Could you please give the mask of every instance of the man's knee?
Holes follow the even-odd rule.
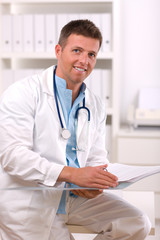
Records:
[[[148,236],[151,230],[151,223],[147,215],[145,214],[143,214],[143,215],[139,217],[139,221],[138,222],[139,226],[138,228],[140,231],[142,236],[144,236],[143,240],[144,239],[145,239],[146,236]]]

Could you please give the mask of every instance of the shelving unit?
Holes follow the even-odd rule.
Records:
[[[116,51],[118,50],[118,33],[119,35],[118,28],[119,23],[118,18],[118,1],[110,0],[56,0],[46,0],[48,1],[40,0],[0,0],[0,22],[1,22],[3,14],[43,14],[70,13],[107,13],[107,12],[111,13],[112,20],[111,26],[112,32],[111,37],[112,41],[111,46],[111,52],[99,52],[97,59],[96,68],[100,68],[104,69],[106,68],[111,69],[112,75],[112,84],[111,95],[112,99],[110,107],[106,109],[108,117],[107,124],[109,124],[111,129],[111,134],[109,154],[110,161],[115,161],[115,155],[114,157],[115,148],[116,134],[118,126],[116,119],[117,115],[117,111],[116,107],[118,98],[117,99],[118,90],[117,92],[118,80],[119,73],[118,75],[117,59],[118,55]],[[4,69],[13,69],[31,68],[31,67],[44,69],[56,63],[56,60],[54,52],[35,52],[31,53],[27,52],[4,52],[2,48],[2,42],[0,42],[0,78],[2,79],[3,75],[2,73]],[[0,41],[2,41],[2,29],[0,25]],[[0,83],[0,93],[2,93],[2,80]]]

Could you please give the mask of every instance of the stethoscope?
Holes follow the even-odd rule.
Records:
[[[71,135],[70,131],[66,128],[64,127],[61,116],[59,107],[57,95],[56,88],[56,83],[55,79],[56,71],[56,66],[55,66],[53,74],[53,84],[54,94],[56,105],[58,115],[62,131],[61,130],[61,135],[63,139],[68,140],[71,136]],[[79,151],[85,151],[85,148],[80,147],[80,148],[78,147],[77,138],[78,119],[78,115],[80,111],[80,110],[85,109],[87,112],[88,116],[88,120],[87,133],[86,132],[87,137],[85,139],[87,143],[88,139],[88,135],[90,119],[90,111],[85,105],[85,96],[83,100],[83,104],[82,106],[77,108],[75,115],[75,123],[76,139],[76,148],[72,148],[72,150]]]

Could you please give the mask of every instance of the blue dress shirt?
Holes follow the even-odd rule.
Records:
[[[72,90],[66,88],[66,81],[63,79],[57,76],[55,76],[56,86],[57,90],[57,94],[62,110],[65,121],[66,127],[70,132],[72,136],[68,139],[66,147],[66,157],[67,165],[71,167],[75,167],[78,168],[80,167],[78,161],[77,156],[77,152],[72,150],[72,148],[76,148],[76,142],[75,123],[75,115],[76,111],[79,106],[80,102],[82,102],[85,96],[85,90],[86,86],[83,82],[80,92],[78,96],[72,106]],[[57,213],[64,214],[65,214],[65,203],[66,191],[63,191],[63,192]],[[69,194],[74,197],[75,197],[75,195],[71,193]]]

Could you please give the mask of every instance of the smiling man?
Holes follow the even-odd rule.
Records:
[[[3,95],[0,106],[0,157],[2,169],[0,176],[0,188],[18,187],[22,190],[4,191],[0,198],[0,233],[1,240],[69,240],[74,239],[68,229],[66,224],[74,224],[83,225],[87,228],[97,233],[96,240],[144,240],[150,230],[150,223],[147,216],[142,212],[116,196],[103,190],[119,185],[117,177],[105,170],[108,164],[107,153],[105,147],[105,126],[106,118],[104,104],[86,86],[84,81],[92,71],[96,63],[96,58],[102,42],[102,37],[98,28],[91,22],[87,20],[74,20],[63,27],[59,41],[55,49],[58,64],[47,69],[40,74],[29,77],[13,84]],[[25,191],[26,186],[32,187],[43,186],[40,191],[31,190]],[[73,189],[65,190],[55,190],[61,188],[67,189],[68,185]],[[45,190],[45,186],[55,188],[51,190]]]

